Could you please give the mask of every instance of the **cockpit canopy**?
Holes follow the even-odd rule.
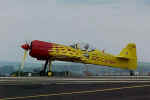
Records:
[[[71,48],[79,49],[85,51],[92,51],[96,49],[95,47],[87,43],[82,43],[84,42],[80,43],[75,43],[69,46],[73,47]]]

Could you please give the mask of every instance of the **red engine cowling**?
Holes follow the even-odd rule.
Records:
[[[33,40],[35,41],[32,41],[30,46],[27,44],[22,45],[21,47],[26,50],[29,50],[30,57],[31,56],[38,59],[39,60],[46,60],[50,58],[50,56],[48,52],[49,52],[50,49],[51,51],[53,44],[51,43],[37,40]]]

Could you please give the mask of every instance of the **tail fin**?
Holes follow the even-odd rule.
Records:
[[[137,67],[137,61],[136,48],[136,44],[132,43],[130,43],[124,48],[123,49],[117,57],[118,58],[124,59],[128,60],[128,65],[129,63],[128,69],[133,70],[135,70]]]
[[[133,58],[137,58],[136,53],[136,45],[133,43],[131,43],[127,45],[126,48],[123,49],[118,56],[118,57],[123,58],[132,59]]]

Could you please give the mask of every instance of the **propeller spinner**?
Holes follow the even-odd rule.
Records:
[[[30,48],[29,44],[25,43],[27,44],[23,44],[21,47],[26,51],[28,51]]]

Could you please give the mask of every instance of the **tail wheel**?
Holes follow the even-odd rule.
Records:
[[[134,71],[131,70],[130,72],[130,76],[135,76]]]

